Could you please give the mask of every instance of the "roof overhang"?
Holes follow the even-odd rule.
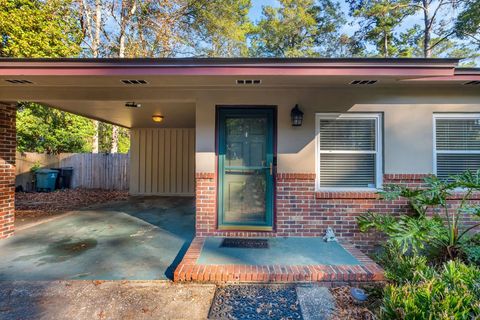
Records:
[[[208,94],[209,90],[227,90],[231,93],[243,90],[281,90],[285,88],[312,89],[322,88],[373,93],[383,88],[408,88],[445,86],[452,90],[475,91],[477,86],[467,86],[462,84],[480,79],[480,69],[457,69],[459,59],[383,59],[379,58],[355,59],[289,58],[224,58],[92,59],[63,58],[55,59],[22,59],[0,58],[0,101],[34,101],[74,113],[128,127],[140,127],[151,126],[151,115],[156,114],[167,114],[162,126],[181,127],[193,126],[195,122],[195,106],[198,96]],[[237,81],[242,79],[258,79],[262,84],[255,86],[240,86]],[[373,86],[359,86],[351,85],[352,80],[377,80]],[[133,110],[124,106],[127,101],[141,102],[142,108]],[[142,85],[126,85],[123,80],[141,79],[146,82]]]
[[[246,75],[257,76],[392,76],[411,77],[452,76],[460,59],[383,59],[375,58],[355,59],[291,58],[165,58],[139,59],[81,59],[75,58],[45,59],[20,59],[2,58],[0,62],[0,76],[106,76],[129,75],[159,75],[204,76]]]

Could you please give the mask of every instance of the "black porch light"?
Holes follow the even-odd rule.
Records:
[[[301,126],[303,121],[303,116],[304,114],[299,108],[297,103],[294,108],[291,111],[291,120],[292,126]]]

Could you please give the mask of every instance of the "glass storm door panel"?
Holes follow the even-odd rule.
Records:
[[[263,108],[220,108],[218,116],[218,169],[219,175],[218,198],[219,229],[242,230],[272,230],[273,222],[273,170],[274,148],[273,131],[274,110]]]

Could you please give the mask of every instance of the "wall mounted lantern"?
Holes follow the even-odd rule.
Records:
[[[297,103],[294,108],[291,111],[291,120],[292,126],[301,126],[303,121],[303,116],[304,114],[299,108]]]
[[[163,121],[164,120],[164,116],[160,115],[152,115],[152,120],[157,123],[159,123]]]

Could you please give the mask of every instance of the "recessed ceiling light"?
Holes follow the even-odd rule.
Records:
[[[152,120],[155,122],[159,123],[163,121],[164,120],[164,116],[160,115],[152,115]]]

